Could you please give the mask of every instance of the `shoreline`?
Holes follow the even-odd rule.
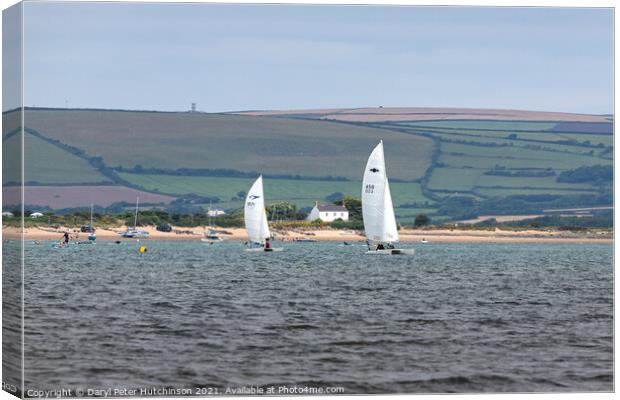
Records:
[[[577,232],[554,230],[525,230],[517,231],[496,229],[494,230],[425,229],[401,229],[399,233],[401,243],[420,243],[423,239],[431,243],[590,243],[613,244],[614,240],[613,232],[606,230],[591,230],[584,232]],[[271,229],[276,241],[291,242],[310,239],[321,242],[360,242],[365,243],[366,239],[362,232],[358,232],[347,230],[325,229],[304,230],[300,229]],[[150,238],[140,238],[141,241],[159,240],[166,241],[200,241],[204,236],[204,229],[200,227],[189,228],[173,227],[173,232],[161,232],[152,227],[138,228],[149,232]],[[60,241],[64,232],[69,231],[71,235],[71,240],[87,240],[88,233],[80,232],[76,229],[66,228],[54,228],[31,227],[24,229],[24,240],[45,240]],[[137,238],[122,238],[119,233],[124,231],[126,226],[112,229],[96,228],[97,241],[135,241]],[[226,241],[236,241],[243,242],[248,240],[245,228],[212,228],[219,232],[221,238]],[[3,239],[21,240],[22,236],[19,227],[3,227],[2,234]]]

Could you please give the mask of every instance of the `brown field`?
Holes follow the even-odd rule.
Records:
[[[274,115],[309,114],[321,119],[357,122],[409,121],[436,120],[461,120],[466,119],[481,120],[542,121],[600,122],[609,122],[608,117],[601,115],[581,114],[554,112],[516,110],[490,109],[446,108],[418,107],[376,107],[374,108],[335,109],[301,110],[259,111],[238,112],[238,114],[261,116]]]
[[[25,188],[24,204],[31,205],[47,206],[56,209],[76,207],[81,207],[91,203],[98,206],[107,207],[113,203],[125,201],[131,203],[136,202],[136,196],[140,196],[140,203],[169,203],[175,199],[171,196],[156,194],[120,186],[31,186]],[[20,187],[3,187],[3,205],[15,205],[19,203]]]

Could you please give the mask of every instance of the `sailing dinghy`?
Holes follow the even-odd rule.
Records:
[[[265,242],[269,240],[271,236],[268,225],[264,201],[262,175],[260,175],[249,190],[245,201],[244,212],[245,225],[248,234],[249,242],[251,247],[244,251],[263,252],[283,251],[283,248],[265,247]]]
[[[394,244],[398,243],[399,239],[389,184],[385,168],[385,160],[382,140],[369,156],[363,178],[362,191],[362,209],[365,232],[368,240],[368,250],[365,254],[396,255],[414,255],[414,249],[397,249]]]

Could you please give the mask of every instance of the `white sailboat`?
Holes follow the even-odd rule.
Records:
[[[268,224],[264,201],[262,175],[260,175],[249,190],[245,201],[244,212],[245,225],[248,235],[250,246],[246,251],[263,251],[267,252],[278,251],[282,251],[282,248],[273,248],[270,244],[266,245],[269,241],[271,235]]]
[[[207,231],[206,226],[203,233],[204,237],[200,240],[207,243],[212,244],[217,242],[224,241],[223,240],[215,229],[212,229],[213,224],[212,223],[212,216],[211,201],[207,212],[208,218],[208,224],[209,228]]]
[[[368,241],[368,250],[366,254],[380,254],[393,255],[397,254],[414,255],[414,249],[396,249],[394,243],[398,243],[399,239],[389,184],[386,172],[383,145],[382,140],[371,153],[367,163],[363,178],[362,191],[362,209],[365,231]]]
[[[137,230],[137,223],[139,204],[139,196],[137,196],[135,213],[134,218],[134,224],[133,229],[129,229],[122,233],[121,235],[122,237],[131,238],[148,238],[149,236],[149,231]]]

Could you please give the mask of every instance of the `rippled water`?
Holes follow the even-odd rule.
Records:
[[[25,389],[140,387],[228,387],[277,385],[342,386],[346,393],[557,391],[609,391],[613,389],[612,297],[613,249],[611,245],[451,244],[418,245],[415,257],[365,256],[363,247],[342,247],[332,243],[284,244],[285,252],[268,254],[243,252],[240,243],[224,243],[211,246],[196,242],[148,242],[148,252],[140,255],[135,244],[100,243],[55,251],[48,243],[26,246],[27,262],[25,281]]]

